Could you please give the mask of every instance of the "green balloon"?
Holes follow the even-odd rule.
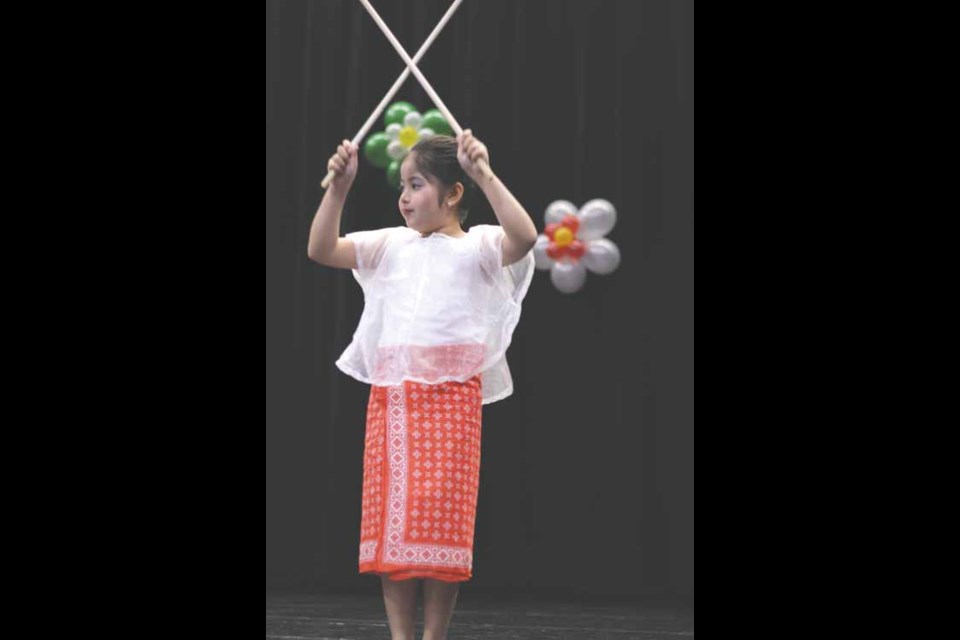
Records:
[[[416,107],[409,102],[399,101],[390,105],[385,112],[385,120],[386,126],[395,123],[402,125],[406,115],[411,112],[416,111]]]
[[[386,177],[387,175],[387,181],[390,187],[399,190],[400,186],[400,167],[402,160],[392,160],[387,168]]]
[[[369,137],[364,144],[364,154],[366,159],[377,168],[386,168],[389,164],[391,159],[387,153],[387,147],[390,141],[384,132],[379,132]]]
[[[453,131],[441,113],[438,109],[432,109],[423,114],[421,126],[432,130],[437,134],[448,135],[452,135]]]

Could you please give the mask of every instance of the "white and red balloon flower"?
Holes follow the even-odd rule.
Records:
[[[551,271],[551,280],[558,290],[564,293],[575,293],[585,284],[587,270],[600,274],[610,274],[619,266],[620,254],[616,245],[604,236],[612,230],[616,223],[616,210],[608,200],[594,198],[578,210],[573,203],[563,200],[557,200],[548,206],[545,213],[546,228],[544,233],[540,235],[534,248],[534,255],[537,269]]]

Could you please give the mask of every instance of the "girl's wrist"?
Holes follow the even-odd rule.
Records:
[[[498,182],[498,177],[491,168],[489,179],[482,172],[478,172],[476,178],[473,178],[475,182],[482,191],[486,193],[488,188],[492,187]]]
[[[349,191],[352,186],[354,179],[350,179],[349,182],[343,183],[344,182],[333,181],[330,186],[330,190],[345,196]]]

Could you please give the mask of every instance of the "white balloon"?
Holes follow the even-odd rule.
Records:
[[[586,277],[586,269],[580,263],[556,262],[551,269],[551,279],[556,288],[563,293],[573,293],[579,290],[584,284]]]
[[[581,207],[579,213],[580,226],[577,235],[578,239],[585,241],[593,240],[601,238],[611,231],[616,223],[617,215],[614,206],[609,201],[602,199],[595,199],[588,202]]]
[[[426,139],[435,135],[435,133],[432,129],[424,127],[418,130],[418,135],[420,139]]]
[[[565,215],[577,215],[578,209],[573,203],[565,200],[557,200],[548,205],[546,210],[545,217],[546,224],[556,223],[560,223]]]
[[[392,140],[387,147],[387,152],[390,157],[395,160],[401,159],[407,155],[408,150],[402,143],[397,140]]]
[[[414,111],[407,114],[404,119],[404,125],[412,127],[415,129],[419,128],[422,121],[422,117],[420,113]]]
[[[535,264],[535,268],[539,270],[545,270],[550,269],[555,262],[545,253],[550,241],[548,237],[544,234],[540,234],[538,237],[533,249]]]
[[[400,124],[396,123],[391,123],[393,124],[388,125],[385,131],[387,136],[391,140],[398,140],[400,132],[402,128]]]
[[[620,262],[620,253],[618,248],[611,240],[604,238],[586,242],[586,251],[581,259],[581,263],[592,272],[603,275],[611,273],[616,270]]]

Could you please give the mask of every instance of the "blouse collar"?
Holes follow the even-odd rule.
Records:
[[[423,236],[418,232],[416,232],[419,237],[423,239],[427,239],[435,236],[448,238],[454,240],[461,240],[466,238],[469,234],[469,230],[461,236],[453,236],[443,233],[437,232],[433,232],[427,236]]]

